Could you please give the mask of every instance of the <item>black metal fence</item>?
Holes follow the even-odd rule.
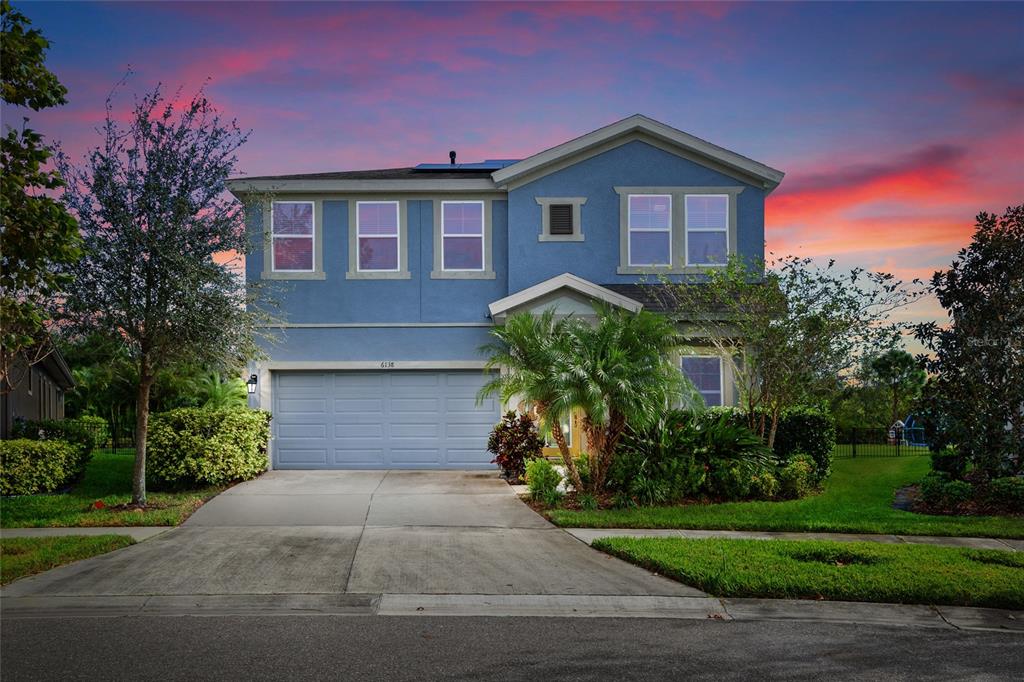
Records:
[[[135,450],[135,440],[134,425],[122,424],[113,424],[91,423],[87,421],[75,421],[92,436],[94,445],[93,453],[118,454],[134,455]]]
[[[833,456],[837,458],[882,457],[892,457],[926,455],[930,452],[925,439],[924,429],[920,427],[873,427],[841,429],[837,433],[837,443]]]

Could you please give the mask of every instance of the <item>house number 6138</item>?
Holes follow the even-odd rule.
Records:
[[[380,368],[384,369],[388,369],[396,367],[395,366],[395,362],[393,361],[382,361],[380,364]]]

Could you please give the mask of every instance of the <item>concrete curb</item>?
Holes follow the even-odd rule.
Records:
[[[71,527],[39,528],[13,528],[0,530],[0,537],[5,538],[36,537],[85,536],[108,535],[127,535],[138,541],[145,540],[173,529],[175,526],[145,526],[129,527]]]
[[[1007,551],[1024,551],[1024,540],[935,536],[918,536],[883,534],[858,534],[715,530],[600,528],[562,528],[568,533],[588,544],[601,537],[669,537],[693,539],[707,538],[785,540],[826,540],[844,542],[873,542],[885,544],[922,544],[979,549],[995,549]]]
[[[379,616],[638,618],[736,621],[784,621],[996,631],[1024,634],[1024,611],[963,607],[790,600],[598,595],[334,594],[270,594],[135,596],[31,596],[2,598],[0,606],[3,618],[51,618],[151,616],[237,616],[242,615]]]

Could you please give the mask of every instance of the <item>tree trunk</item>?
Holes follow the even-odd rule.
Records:
[[[781,409],[777,407],[772,409],[770,432],[767,441],[768,448],[773,450]]]
[[[898,407],[898,401],[899,397],[898,390],[895,386],[892,389],[892,420],[889,425],[895,424],[899,420]]]
[[[132,503],[144,507],[146,503],[146,450],[149,412],[149,401],[150,391],[154,378],[147,373],[140,373],[140,381],[137,394],[137,408],[135,442],[136,450],[132,484]],[[144,367],[148,364],[143,362]]]
[[[556,419],[551,419],[549,422],[553,438],[557,444],[570,480],[577,494],[583,492],[583,485],[578,471],[573,460],[561,428],[561,424]]]

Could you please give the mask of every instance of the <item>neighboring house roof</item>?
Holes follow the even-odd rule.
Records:
[[[634,140],[644,141],[754,185],[760,185],[770,193],[781,181],[785,173],[642,115],[636,114],[519,161],[505,160],[447,166],[443,164],[424,164],[414,167],[243,177],[232,178],[227,181],[228,190],[239,195],[267,192],[305,192],[328,191],[355,192],[436,191],[447,192],[505,190]]]
[[[55,349],[49,354],[38,364],[42,366],[49,376],[64,390],[69,390],[75,387],[75,383],[71,371],[64,358],[57,349]]]
[[[605,286],[598,285],[570,273],[564,273],[540,283],[493,302],[489,306],[489,314],[493,317],[503,314],[562,289],[568,289],[594,300],[598,300],[635,312],[639,311],[642,307],[641,303],[628,297],[618,293]]]
[[[637,114],[536,154],[493,173],[493,178],[498,187],[505,187],[526,176],[539,176],[558,170],[575,157],[595,151],[599,154],[607,144],[620,138],[647,137],[684,153],[712,163],[728,174],[739,175],[759,183],[769,192],[779,184],[784,176],[783,172],[642,115]]]

